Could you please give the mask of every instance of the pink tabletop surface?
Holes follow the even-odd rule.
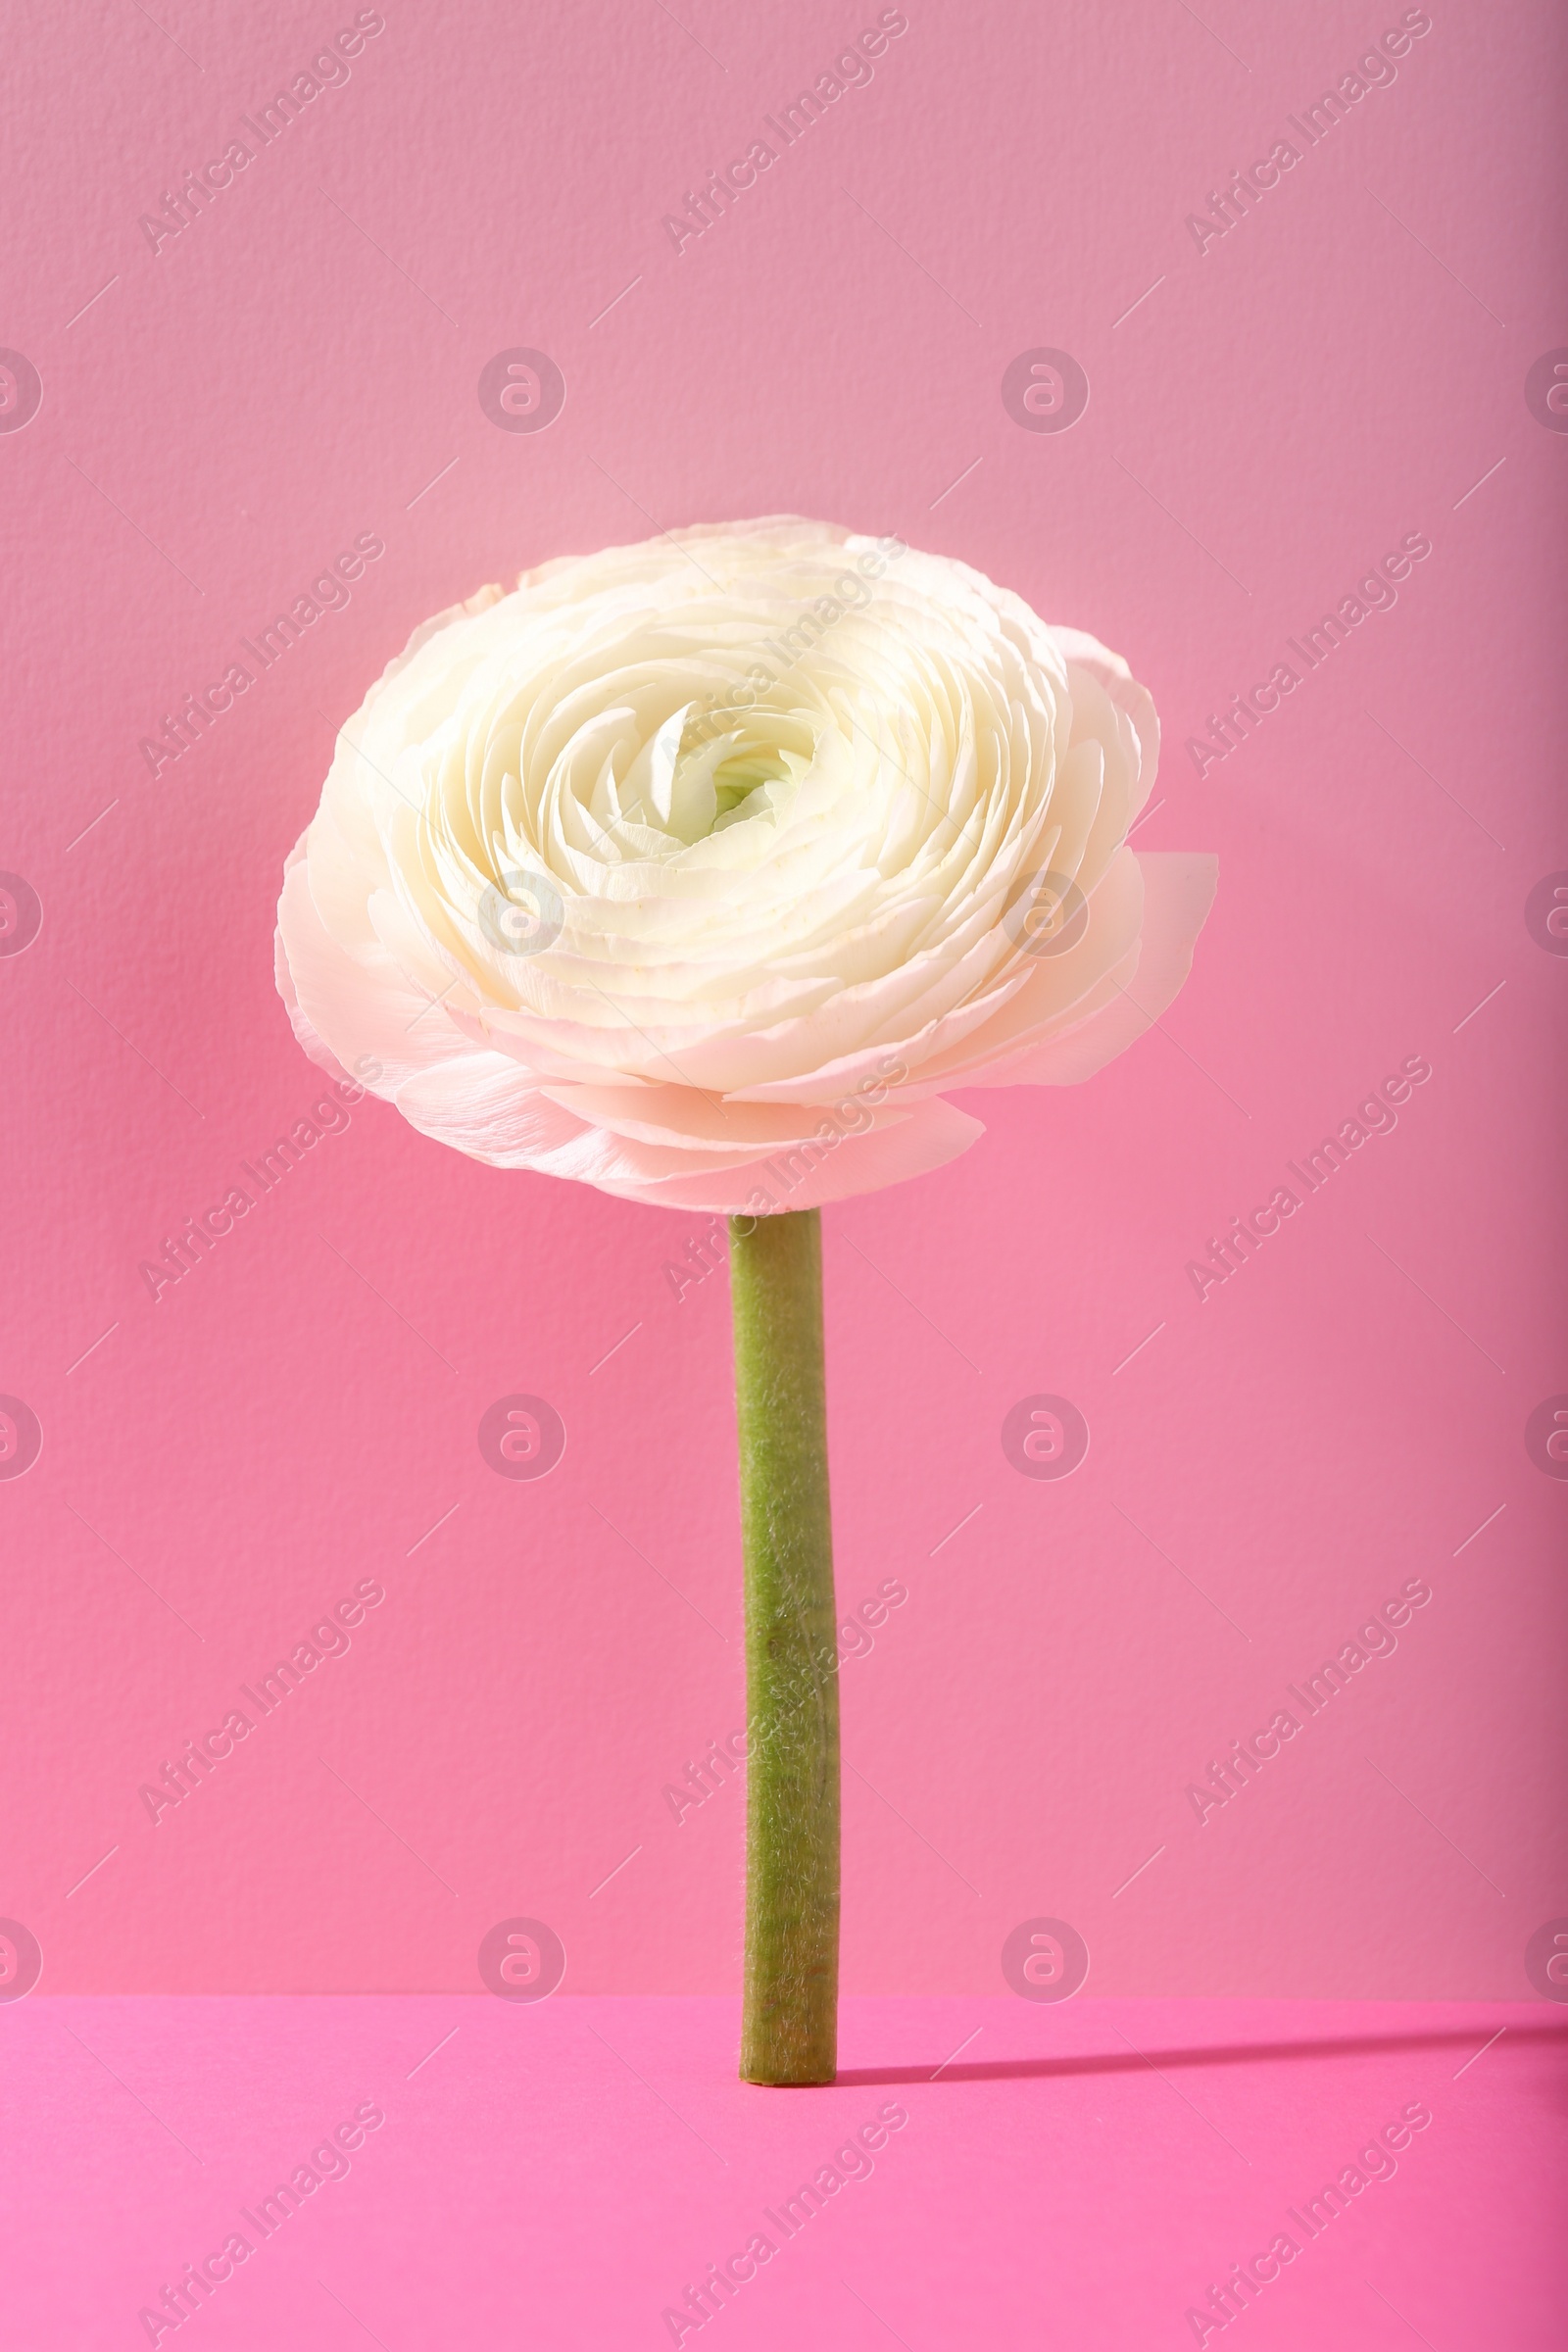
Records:
[[[5,2344],[21,2352],[115,2352],[151,2341],[227,2352],[343,2352],[371,2341],[392,2352],[520,2344],[557,2352],[708,2343],[769,2352],[1071,2346],[1125,2352],[1236,2340],[1260,2352],[1553,2351],[1564,2312],[1564,2024],[1519,2005],[1097,1999],[1047,2006],[1004,1998],[853,1999],[846,2004],[841,2081],[828,2091],[765,2091],[733,2080],[736,2006],[723,2000],[559,1997],[534,2006],[476,1997],[69,1998],[21,2004],[7,2017],[2,2173],[18,2234],[7,2258]],[[208,2294],[185,2282],[186,2317],[141,2317],[210,2263]],[[260,2211],[304,2167],[318,2183]],[[710,2278],[741,2256],[727,2296]]]

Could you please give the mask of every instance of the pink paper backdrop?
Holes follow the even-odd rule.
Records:
[[[0,472],[10,514],[1,860],[12,887],[0,970],[10,1054],[0,1390],[36,1415],[42,1451],[1,1490],[7,1816],[0,1910],[38,1939],[44,1991],[476,1990],[480,1937],[514,1915],[551,1925],[573,1991],[730,1991],[738,1981],[743,1793],[731,1780],[677,1817],[667,1790],[744,1719],[725,1274],[670,1282],[707,1223],[465,1162],[367,1102],[156,1301],[138,1270],[321,1098],[271,986],[271,930],[282,858],[314,807],[337,725],[425,614],[541,559],[704,521],[792,509],[955,554],[1129,653],[1169,730],[1145,845],[1217,849],[1221,891],[1189,986],[1159,1030],[1085,1090],[974,1097],[990,1134],[951,1169],[825,1213],[838,1578],[847,1614],[892,1578],[906,1595],[845,1667],[846,1986],[854,1991],[1002,1993],[1004,1939],[1034,1917],[1067,1920],[1088,1943],[1095,1992],[1528,1999],[1527,1939],[1568,1905],[1559,1804],[1562,1469],[1526,1422],[1568,1385],[1555,1056],[1567,969],[1546,878],[1561,869],[1563,432],[1559,11],[1241,0],[970,7],[927,0],[717,224],[676,247],[662,221],[879,20],[874,5],[528,7],[122,7],[13,26]],[[1386,1079],[1418,1056],[1431,1074],[1242,1269],[1199,1298],[1187,1268]],[[177,760],[139,749],[362,534],[385,552]],[[516,1391],[548,1398],[568,1440],[548,1479],[498,1478],[475,1437],[486,1407]],[[1092,1438],[1063,1481],[1020,1477],[1000,1442],[1009,1408],[1039,1392],[1070,1398]],[[498,430],[477,390],[490,360],[522,347],[557,364],[565,405],[541,432]],[[368,1579],[385,1597],[270,1716],[240,1695]],[[1431,1597],[1315,1716],[1287,1696],[1414,1579]],[[1431,547],[1316,668],[1289,650],[1391,550]],[[139,1790],[237,1706],[255,1730],[155,1824]],[[1303,1727],[1238,1795],[1198,1817],[1189,1788],[1287,1707]],[[1090,397],[1071,424],[1002,390],[1040,349],[1072,355]],[[352,64],[264,147],[249,119],[357,24]],[[258,151],[176,235],[140,222],[235,138]],[[1225,754],[1209,719],[1286,662],[1302,681]],[[1219,232],[1226,180],[1286,140],[1301,152]],[[1386,32],[1395,74],[1300,126]]]

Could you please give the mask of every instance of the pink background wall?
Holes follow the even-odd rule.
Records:
[[[1568,1902],[1558,1804],[1563,1487],[1526,1452],[1526,1418],[1568,1384],[1553,1029],[1568,969],[1525,903],[1567,860],[1559,550],[1568,443],[1525,379],[1568,335],[1560,295],[1560,13],[1438,0],[1427,34],[1234,228],[1200,251],[1185,218],[1402,18],[1397,4],[968,6],[910,0],[908,29],[718,225],[675,254],[660,220],[878,16],[852,5],[406,8],[193,224],[153,253],[137,218],[227,142],[355,12],[164,0],[23,24],[8,74],[21,132],[0,167],[11,232],[1,342],[38,369],[42,408],[0,442],[10,551],[2,866],[37,892],[42,930],[0,967],[10,1051],[0,1387],[38,1416],[42,1454],[0,1490],[7,1821],[0,1906],[43,1946],[45,1990],[476,1989],[480,1936],[519,1912],[555,1927],[576,1990],[728,1990],[739,1974],[740,1788],[673,1819],[662,1790],[744,1718],[725,1277],[673,1294],[662,1269],[706,1224],[465,1162],[367,1102],[156,1304],[136,1270],[321,1095],[271,987],[271,931],[282,858],[314,807],[336,725],[426,613],[529,563],[695,521],[795,509],[957,555],[1129,654],[1165,715],[1168,755],[1141,845],[1216,848],[1221,891],[1189,987],[1156,1034],[1086,1090],[971,1097],[991,1133],[948,1171],[825,1213],[838,1576],[847,1608],[895,1576],[909,1596],[844,1671],[848,1988],[1001,1992],[1004,1937],[1042,1913],[1084,1935],[1097,1991],[1527,1997],[1526,1938]],[[1245,1270],[1199,1301],[1184,1267],[1409,1055],[1433,1075]],[[364,531],[386,555],[196,746],[152,778],[137,744]],[[1182,744],[1408,533],[1433,552],[1241,748],[1198,774]],[[1433,1598],[1242,1795],[1199,1824],[1187,1788],[1411,1578]],[[187,1801],[150,1822],[137,1791],[365,1578],[385,1602]],[[1061,1483],[1020,1478],[999,1442],[1008,1408],[1042,1390],[1072,1398],[1093,1433],[1083,1467]],[[568,1446],[548,1480],[504,1482],[477,1450],[480,1414],[514,1390],[554,1403]],[[498,431],[475,391],[486,362],[514,345],[549,353],[567,390],[547,432]],[[1073,354],[1091,396],[1070,431],[1021,430],[1001,397],[1008,364],[1038,346]]]

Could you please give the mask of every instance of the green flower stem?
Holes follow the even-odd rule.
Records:
[[[768,2084],[826,2084],[835,2077],[840,1892],[840,1770],[836,1638],[825,1415],[819,1211],[808,1210],[730,1219],[730,1257],[743,1540],[748,1690],[748,1865],[741,2078]]]

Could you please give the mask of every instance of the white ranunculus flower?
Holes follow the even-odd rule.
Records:
[[[319,1062],[363,1079],[419,1129],[487,1162],[576,1178],[627,1199],[710,1211],[795,1210],[882,1186],[947,1162],[984,1131],[942,1097],[955,1087],[1081,1081],[1128,1045],[1174,997],[1213,892],[1213,859],[1184,853],[1135,856],[1124,841],[1154,778],[1158,721],[1125,663],[1086,635],[1046,624],[1017,597],[960,564],[806,520],[781,518],[697,530],[538,567],[509,595],[493,586],[421,627],[343,732],[318,812],[290,858],[278,912],[278,977],[300,1039]]]

